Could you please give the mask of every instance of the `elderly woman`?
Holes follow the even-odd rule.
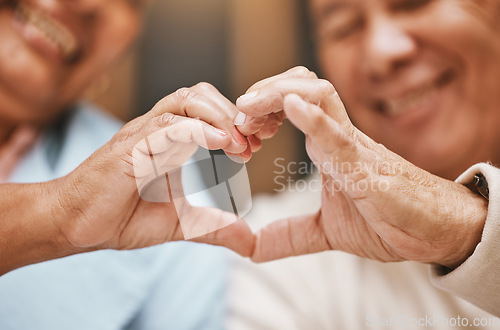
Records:
[[[399,0],[310,0],[320,65],[324,75],[334,86],[301,67],[255,84],[236,104],[248,117],[284,111],[289,119],[307,135],[307,151],[322,173],[323,185],[320,211],[310,216],[294,217],[271,224],[258,232],[253,260],[262,261],[328,250],[341,250],[364,257],[382,261],[410,260],[432,264],[432,280],[435,285],[463,298],[491,313],[500,315],[499,282],[498,278],[500,223],[498,188],[500,173],[496,168],[485,164],[470,166],[480,162],[500,162],[498,147],[500,118],[498,86],[500,77],[500,41],[498,37],[500,5],[497,1]],[[456,182],[448,181],[465,171]],[[404,159],[386,149],[383,145],[406,158]]]
[[[91,105],[77,102],[85,89],[99,74],[123,55],[138,34],[143,3],[135,0],[94,1],[90,0],[65,1],[59,0],[39,1],[16,0],[0,2],[0,177],[12,183],[1,184],[0,266],[0,290],[0,329],[81,329],[162,328],[167,324],[174,329],[220,328],[224,307],[226,258],[219,249],[180,243],[127,252],[105,251],[84,254],[37,264],[6,273],[22,266],[78,253],[107,249],[135,249],[184,238],[178,221],[180,214],[173,203],[151,203],[139,198],[133,165],[137,158],[137,147],[150,134],[161,132],[153,147],[169,165],[182,162],[172,145],[180,141],[182,146],[200,145],[212,149],[220,149],[248,158],[250,149],[247,139],[234,130],[233,122],[239,111],[208,84],[182,89],[159,102],[150,112],[123,126]],[[249,254],[253,241],[246,224],[233,221],[235,216],[213,209],[198,209],[187,207],[183,209],[185,217],[231,225],[193,240],[232,247],[243,254]],[[150,150],[141,151],[149,161]]]

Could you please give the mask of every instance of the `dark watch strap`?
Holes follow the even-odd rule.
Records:
[[[489,200],[489,193],[488,184],[486,179],[483,174],[479,173],[474,176],[473,183],[476,188],[478,193],[488,200]]]

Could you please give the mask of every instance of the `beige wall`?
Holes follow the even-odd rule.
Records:
[[[299,46],[298,37],[299,33],[296,18],[298,16],[296,2],[291,0],[254,0],[250,1],[230,0],[231,22],[230,46],[231,58],[231,74],[230,78],[232,88],[231,93],[236,96],[243,94],[253,83],[262,79],[282,72],[300,64]],[[271,140],[265,141],[263,149],[254,155],[248,166],[249,174],[253,193],[266,192],[271,192],[276,186],[273,181],[275,176],[273,172],[276,168],[273,161],[277,158],[283,158],[287,160],[295,160],[301,157],[302,152],[296,147],[299,142],[297,131],[287,121],[280,131],[278,136]]]
[[[292,0],[250,0],[252,1],[230,0],[229,4],[230,8],[230,35],[231,73],[232,93],[239,95],[245,91],[253,82],[281,72],[295,66],[299,62],[297,35],[298,35],[296,18],[297,14],[296,2]]]

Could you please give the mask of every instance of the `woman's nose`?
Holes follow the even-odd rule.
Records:
[[[395,22],[384,20],[372,23],[365,41],[365,45],[363,63],[367,74],[376,80],[382,80],[410,62],[417,52],[418,48],[416,41],[412,36]]]

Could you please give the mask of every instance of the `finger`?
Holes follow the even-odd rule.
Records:
[[[233,153],[237,153],[244,152],[248,147],[248,141],[247,139],[238,129],[234,128],[232,132],[232,140],[231,144],[224,148],[223,147],[224,151],[227,151]]]
[[[256,262],[264,262],[287,257],[319,252],[332,249],[319,222],[320,212],[316,214],[289,218],[277,221],[265,227],[256,233],[255,244],[251,259]]]
[[[224,149],[236,153],[242,152],[247,149],[248,143],[247,139],[236,130],[233,130],[232,137],[228,136],[227,131],[213,126],[207,123],[197,119],[183,117],[166,113],[154,119],[150,129],[154,130],[158,127],[164,127],[165,129],[162,134],[158,132],[150,133],[154,136],[161,136],[164,132],[173,142],[182,142],[187,143],[194,142],[203,148],[211,150]],[[165,152],[161,146],[159,149],[153,148],[153,152]],[[163,142],[161,138],[157,141]]]
[[[295,78],[296,79],[317,79],[316,74],[304,67],[295,67],[285,72],[258,82],[249,89],[246,94],[237,99],[237,104],[244,105],[247,100],[252,98],[258,94],[259,90],[277,81]],[[246,136],[253,134],[259,131],[265,121],[266,112],[257,111],[257,114],[251,115],[245,120],[246,113],[241,112],[235,123],[240,131]],[[275,108],[272,112],[279,112]]]
[[[242,256],[247,257],[251,255],[254,244],[254,236],[248,225],[242,220],[240,219],[235,222],[223,228],[211,233],[192,239],[192,241],[214,245],[223,246],[232,250]],[[224,214],[222,216],[230,217],[234,217],[234,215],[218,210]],[[221,216],[221,215],[211,209],[214,214],[207,213],[207,215],[217,216]]]
[[[180,167],[195,153],[198,146],[213,150],[224,148],[232,142],[229,135],[224,131],[199,120],[195,119],[178,116],[171,114],[165,114],[155,120],[149,121],[147,125],[143,125],[142,129],[149,133],[149,134],[132,148],[131,159],[134,170],[134,176],[140,180],[141,185],[152,177],[156,177],[163,172],[170,171]]]
[[[202,147],[209,150],[215,150],[225,148],[231,143],[228,133],[207,123],[197,119],[183,117],[170,114],[166,114],[157,120],[157,125],[152,124],[150,128],[154,131],[148,135],[148,140],[152,154],[158,154],[167,151],[173,144],[178,143],[188,144],[193,142]]]
[[[212,85],[208,83],[200,83],[191,88],[204,96],[218,108],[225,112],[227,116],[235,125],[238,115],[245,115],[240,112],[235,105],[224,96]],[[225,120],[221,123],[216,123],[221,125],[221,127],[228,127],[225,129],[232,133],[233,143],[225,149],[229,152],[236,153],[246,150],[248,143],[244,134],[242,134],[233,126],[229,120]]]
[[[236,104],[239,105],[243,105],[249,100],[254,98],[258,94],[259,90],[263,89],[264,87],[281,80],[292,79],[309,79],[309,80],[318,78],[316,74],[305,67],[301,66],[298,66],[280,74],[262,80],[256,83],[249,88],[246,93],[238,98]],[[254,117],[259,117],[266,114],[257,113]],[[250,112],[246,112],[247,114],[251,114]]]
[[[229,158],[235,162],[238,163],[242,164],[247,162],[251,159],[252,153],[251,146],[249,145],[245,151],[241,153],[236,154],[228,153],[230,152],[225,152],[228,157]]]
[[[236,127],[243,135],[247,136],[257,134],[259,134],[259,138],[263,139],[270,138],[275,135],[285,118],[285,115],[283,111],[278,112],[258,117],[247,116],[247,120],[241,125]]]
[[[234,120],[239,113],[237,109],[211,85],[205,83],[201,83],[191,88],[182,88],[159,101],[146,116],[148,118],[158,117],[164,114],[169,113],[184,117],[197,118],[217,128],[223,129],[228,133],[233,135],[233,143],[227,149],[236,153],[244,151],[248,145],[246,139],[241,139],[235,131],[234,124]]]
[[[231,123],[235,123],[237,116],[241,114],[237,107],[217,90],[214,86],[206,82],[202,82],[190,88],[191,90],[200,94],[200,97],[204,97],[206,101],[212,103],[214,107],[225,113],[228,119],[220,120],[216,123],[212,121],[211,124],[225,129],[229,132],[232,132],[234,143],[226,148],[230,152],[237,153],[246,148],[248,143],[245,138],[245,134],[239,134]],[[200,117],[200,119],[204,119]]]
[[[243,98],[241,97],[237,100],[236,104],[239,110],[248,115],[256,117],[271,113],[280,112],[283,108],[283,102],[285,96],[292,93],[300,95],[304,100],[315,104],[328,105],[331,101],[330,99],[336,92],[332,85],[327,80],[312,79],[288,78],[274,81],[264,86],[258,90],[250,97]]]
[[[216,208],[206,207],[192,207],[185,198],[173,199],[184,238],[192,241],[227,247],[244,256],[249,256],[253,250],[254,236],[248,225],[236,215]]]
[[[270,114],[268,119],[263,127],[257,132],[255,134],[256,137],[262,140],[265,139],[269,139],[276,135],[283,123],[284,122],[285,114],[282,110],[281,112]]]
[[[314,79],[318,78],[316,74],[305,67],[301,66],[297,66],[282,73],[262,80],[256,83],[250,87],[247,91],[245,95],[253,92],[260,89],[266,85],[272,82],[283,79],[290,78],[297,78]]]
[[[243,116],[243,120],[240,122],[235,122],[236,127],[238,131],[242,133],[244,136],[248,136],[254,134],[262,129],[266,123],[269,116],[268,114],[261,116],[257,117],[249,116],[243,113],[241,113]]]
[[[230,119],[234,122],[235,119],[239,112],[235,104],[229,100],[223,95],[220,92],[217,88],[210,84],[205,82],[201,82],[191,88],[191,89],[203,95],[211,102],[225,112],[229,119]],[[229,129],[231,125],[228,125]]]
[[[246,138],[248,139],[251,150],[252,153],[256,152],[260,150],[262,146],[262,143],[261,139],[260,139],[254,135],[251,135]]]
[[[265,114],[280,112],[283,108],[284,97],[289,94],[297,94],[306,101],[320,106],[327,114],[348,129],[352,126],[342,101],[331,83],[325,80],[319,79],[299,79],[294,78],[290,79],[285,79],[272,82],[254,93],[252,97],[242,101],[238,100],[237,105],[240,111],[254,117],[261,116]]]
[[[327,162],[332,162],[340,159],[344,162],[354,162],[359,159],[358,150],[355,143],[347,134],[342,126],[326,114],[322,109],[315,105],[308,103],[301,99],[298,95],[290,94],[285,99],[284,110],[289,120],[299,129],[306,134],[310,140],[310,144],[319,149],[327,157],[322,161]]]
[[[184,117],[197,118],[210,124],[215,127],[227,130],[229,134],[233,126],[234,117],[230,117],[227,113],[225,108],[222,108],[203,93],[200,90],[200,88],[182,88],[165,97],[157,103],[147,115],[150,117],[158,117],[165,113],[169,113]]]

